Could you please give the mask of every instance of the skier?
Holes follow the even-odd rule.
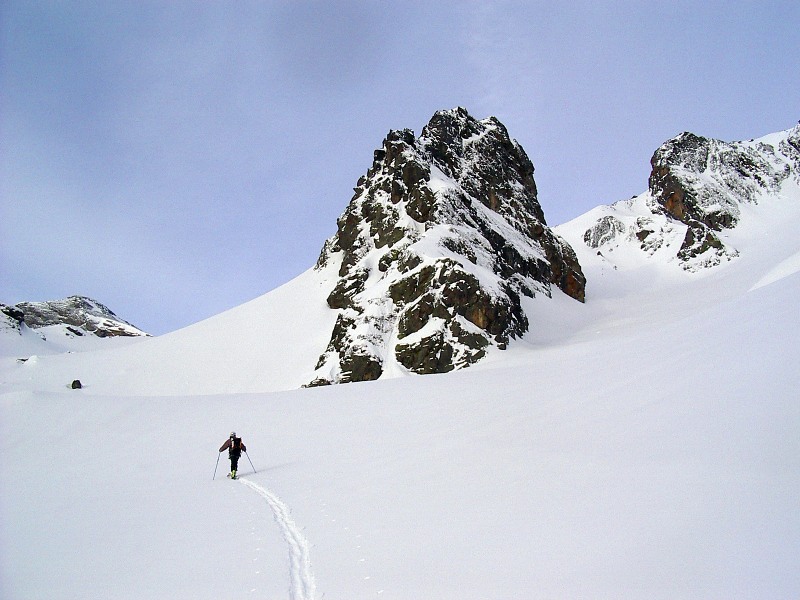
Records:
[[[229,437],[219,450],[220,453],[228,448],[229,456],[231,463],[231,473],[227,476],[232,479],[236,479],[237,475],[238,461],[243,451],[246,452],[246,447],[241,438],[236,436],[236,432],[231,432]]]

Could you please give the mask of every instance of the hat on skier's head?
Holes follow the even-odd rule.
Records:
[[[232,431],[230,435],[230,438],[234,438],[236,437],[236,433]]]

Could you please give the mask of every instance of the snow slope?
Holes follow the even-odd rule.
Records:
[[[800,288],[797,273],[696,315],[636,331],[617,329],[580,342],[514,356],[514,366],[272,394],[173,398],[123,398],[67,392],[10,392],[2,395],[3,598],[323,598],[559,598],[788,598],[800,592],[800,512],[800,408],[797,402],[798,327],[794,299]],[[243,485],[224,479],[225,456],[212,482],[216,449],[232,426],[243,435],[258,473],[242,458]]]
[[[325,347],[336,316],[325,304],[320,288],[327,285],[328,273],[310,270],[284,286],[250,302],[204,321],[164,336],[137,340],[131,344],[84,354],[39,355],[20,366],[16,359],[26,358],[36,350],[35,346],[22,347],[10,336],[0,336],[0,383],[13,389],[58,390],[76,378],[83,382],[87,393],[122,395],[194,395],[295,389],[309,381],[321,348]]]

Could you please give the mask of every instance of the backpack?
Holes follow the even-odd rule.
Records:
[[[236,454],[241,454],[241,449],[242,439],[239,437],[235,437],[232,442],[230,450],[231,453]]]

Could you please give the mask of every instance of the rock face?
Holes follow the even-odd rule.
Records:
[[[375,154],[371,168],[359,180],[352,200],[337,222],[338,232],[324,244],[316,269],[333,269],[337,279],[327,299],[329,307],[340,311],[328,345],[319,360],[313,385],[378,379],[389,364],[417,373],[442,373],[480,361],[490,346],[505,348],[509,340],[527,332],[529,322],[521,305],[521,296],[550,295],[552,285],[579,301],[584,300],[585,280],[573,249],[547,227],[537,196],[533,165],[519,144],[510,138],[504,126],[493,117],[479,121],[462,108],[437,112],[417,138],[411,130],[391,131]]]
[[[782,183],[793,174],[797,177],[800,160],[800,127],[796,127],[775,145],[764,142],[727,143],[684,133],[662,145],[654,154],[651,160],[652,170],[649,181],[650,193],[666,215],[687,225],[686,235],[678,257],[687,260],[707,253],[711,263],[719,262],[713,256],[735,256],[736,252],[725,247],[716,234],[724,229],[735,227],[740,218],[740,205],[755,204],[764,193],[778,193]]]
[[[71,296],[64,300],[41,302],[24,302],[11,306],[0,304],[0,310],[10,321],[24,324],[33,330],[55,325],[64,325],[71,334],[76,336],[91,335],[99,337],[130,336],[142,336],[149,335],[116,316],[109,308],[94,300],[80,296]]]
[[[585,232],[584,241],[588,246],[606,252],[624,240],[639,246],[648,256],[667,247],[685,270],[693,271],[714,266],[738,256],[738,251],[724,242],[721,233],[737,226],[741,219],[742,205],[753,205],[780,194],[785,185],[800,185],[800,126],[756,140],[728,143],[684,132],[656,149],[651,161],[652,170],[649,179],[649,189],[645,194],[615,205],[616,209],[600,218]]]

